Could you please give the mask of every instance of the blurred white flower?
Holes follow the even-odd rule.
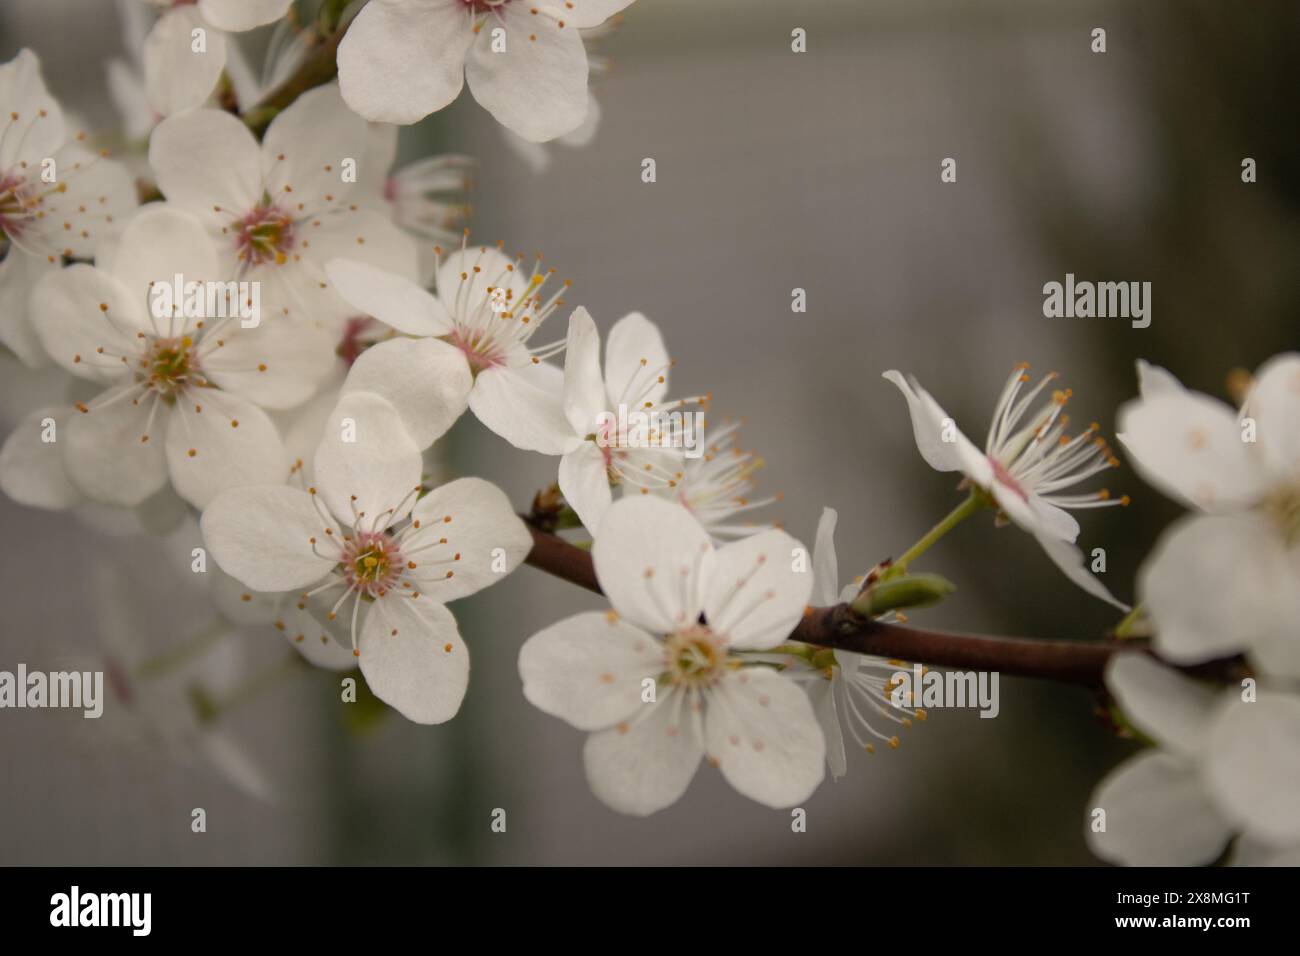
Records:
[[[1062,412],[1072,392],[1054,389],[1042,403],[1033,404],[1057,375],[1051,372],[1021,394],[1029,379],[1025,364],[1014,368],[996,405],[984,451],[979,450],[956,426],[954,421],[918,383],[891,369],[883,376],[897,386],[907,401],[918,449],[929,466],[941,472],[959,471],[997,505],[999,523],[1009,521],[1032,535],[1065,576],[1088,593],[1128,611],[1084,565],[1083,554],[1074,544],[1080,530],[1077,522],[1067,511],[1128,504],[1128,496],[1115,498],[1105,489],[1088,493],[1064,493],[1079,483],[1119,464],[1094,423],[1072,438],[1065,435],[1069,420]]]
[[[152,136],[149,156],[159,188],[170,203],[200,218],[217,244],[223,275],[261,283],[263,309],[269,314],[306,318],[338,333],[353,311],[332,289],[323,270],[324,262],[339,256],[375,264],[412,280],[418,273],[414,242],[393,223],[382,196],[387,169],[367,160],[371,135],[366,123],[344,107],[335,84],[308,91],[274,119],[260,145],[246,125],[227,112],[204,108],[174,115],[159,124]]]
[[[279,434],[264,408],[290,408],[307,400],[333,365],[332,342],[325,333],[305,323],[282,321],[251,330],[241,327],[238,309],[229,308],[230,317],[209,322],[182,315],[155,317],[148,290],[156,282],[170,283],[177,273],[196,283],[218,275],[217,257],[207,234],[196,220],[174,209],[151,205],[133,218],[114,247],[103,249],[94,266],[78,264],[46,276],[33,293],[33,306],[43,318],[37,330],[49,354],[71,373],[109,387],[95,399],[75,405],[79,414],[55,416],[62,430],[56,441],[46,442],[31,420],[8,438],[28,449],[13,467],[61,454],[70,486],[97,502],[134,507],[170,481],[180,496],[201,508],[222,487],[285,480],[289,465]],[[54,474],[51,463],[36,473]]]
[[[327,274],[341,296],[356,309],[402,335],[366,348],[353,364],[343,391],[369,391],[389,399],[422,449],[429,446],[470,407],[483,424],[518,448],[556,455],[565,450],[568,431],[562,408],[563,374],[545,359],[559,350],[556,343],[533,349],[529,342],[562,301],[567,281],[545,299],[541,293],[554,271],[537,265],[529,272],[496,248],[464,248],[448,256],[437,269],[436,292],[429,293],[404,277],[343,258],[326,263]]]
[[[42,276],[56,270],[64,257],[88,258],[114,221],[136,207],[138,201],[133,180],[123,166],[79,146],[80,136],[70,138],[61,107],[46,90],[36,55],[24,48],[13,60],[0,65],[0,341],[31,367],[46,363],[28,306],[28,295]]]
[[[824,776],[825,742],[808,699],[797,685],[766,664],[747,661],[735,652],[770,649],[781,643],[801,618],[812,586],[811,575],[793,570],[792,556],[800,544],[782,531],[770,530],[715,550],[703,528],[683,507],[657,498],[623,498],[610,508],[592,546],[596,575],[614,610],[574,615],[533,635],[520,650],[519,665],[525,697],[541,710],[591,733],[583,750],[586,773],[594,794],[615,810],[645,816],[672,804],[684,793],[704,755],[741,794],[770,807],[791,807],[810,796]]]
[[[595,27],[631,4],[630,0],[373,0],[357,15],[338,51],[339,78],[347,104],[369,120],[408,125],[450,104],[458,96],[466,79],[476,100],[501,123],[528,141],[545,142],[579,128],[587,112],[588,60],[580,30]]]
[[[214,92],[226,66],[229,40],[226,34],[248,31],[274,22],[284,16],[293,0],[140,0],[161,14],[144,41],[143,60],[145,86],[148,102],[156,113],[165,116],[203,104]]]
[[[1300,353],[1284,353],[1263,364],[1240,414],[1226,404],[1187,389],[1165,370],[1139,363],[1140,397],[1121,408],[1119,437],[1141,475],[1162,491],[1202,513],[1182,519],[1166,532],[1139,573],[1139,596],[1155,623],[1155,644],[1163,656],[1180,663],[1193,663],[1246,650],[1263,670],[1300,679],[1300,531]]]
[[[260,592],[301,591],[301,603],[340,592],[327,617],[348,620],[353,652],[373,693],[414,722],[428,724],[445,722],[458,711],[468,683],[469,653],[444,602],[464,597],[501,580],[521,562],[531,548],[531,537],[500,489],[478,478],[459,479],[421,496],[421,453],[392,406],[378,395],[355,391],[342,397],[315,455],[314,474],[319,486],[303,490],[280,484],[234,489],[219,494],[203,513],[201,526],[211,554],[221,568],[250,589]]]
[[[1093,851],[1109,861],[1131,865],[1198,865],[1217,860],[1234,834],[1244,834],[1248,840],[1280,851],[1300,843],[1300,697],[1261,689],[1257,700],[1246,702],[1236,689],[1214,690],[1143,654],[1118,654],[1107,667],[1106,684],[1128,721],[1158,746],[1127,760],[1104,779],[1090,799],[1089,808],[1105,810],[1105,830],[1097,829],[1096,816],[1090,812],[1086,832]]]

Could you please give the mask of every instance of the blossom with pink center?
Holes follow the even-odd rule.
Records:
[[[599,799],[621,813],[645,816],[671,805],[685,792],[705,756],[738,792],[768,807],[789,807],[808,798],[824,777],[825,743],[809,700],[793,681],[747,653],[767,651],[783,642],[802,616],[812,587],[812,575],[795,570],[791,557],[802,546],[775,528],[716,549],[699,523],[680,505],[657,498],[636,496],[613,504],[596,534],[592,552],[597,577],[613,608],[607,612],[584,612],[561,621],[529,637],[519,653],[519,667],[525,697],[536,707],[590,733],[583,751],[588,784]]]
[[[354,655],[372,691],[414,722],[439,723],[455,716],[465,692],[469,671],[469,652],[445,603],[473,593],[504,578],[520,564],[531,548],[532,538],[500,489],[478,478],[463,478],[424,493],[422,455],[395,409],[382,397],[365,391],[343,394],[313,458],[314,485],[304,489],[278,483],[232,489],[217,496],[202,514],[201,527],[212,557],[224,571],[255,592],[299,592],[298,609],[328,608],[323,617],[346,625]]]
[[[1128,496],[1114,497],[1106,489],[1082,493],[1069,491],[1076,485],[1119,464],[1094,423],[1071,438],[1066,432],[1070,420],[1062,413],[1072,394],[1057,388],[1043,395],[1058,376],[1051,372],[1032,386],[1024,364],[1015,366],[996,404],[985,447],[981,452],[956,426],[955,422],[917,382],[892,369],[883,376],[897,386],[907,401],[918,451],[931,467],[943,472],[959,471],[997,507],[999,523],[1011,522],[1033,535],[1051,559],[1073,582],[1092,595],[1127,610],[1084,565],[1082,552],[1074,544],[1081,529],[1069,511],[1128,504]]]
[[[57,270],[65,258],[88,258],[114,223],[135,208],[138,202],[134,182],[123,166],[82,147],[83,136],[70,136],[60,106],[45,88],[37,56],[24,48],[13,60],[0,65],[0,341],[30,367],[43,366],[49,361],[37,335],[28,299],[40,277]]]
[[[685,451],[665,423],[672,419],[653,417],[691,414],[691,406],[705,406],[708,395],[668,401],[668,373],[672,365],[658,328],[641,313],[631,313],[616,322],[609,332],[602,371],[599,333],[589,313],[580,307],[571,315],[565,348],[564,403],[567,437],[558,472],[559,488],[586,528],[595,535],[612,502],[615,486],[625,493],[675,495],[685,482]]]
[[[96,258],[96,265],[78,264],[47,274],[32,294],[33,307],[42,317],[37,329],[47,353],[72,374],[106,388],[98,397],[76,405],[56,442],[42,443],[40,428],[27,421],[8,437],[0,466],[24,468],[41,459],[43,475],[61,465],[72,485],[91,500],[121,507],[135,507],[170,482],[181,497],[200,508],[222,488],[286,479],[289,463],[281,438],[266,409],[291,409],[310,398],[333,364],[331,338],[312,325],[284,320],[273,327],[243,328],[238,305],[227,302],[221,317],[194,317],[175,304],[173,314],[158,316],[149,292],[157,282],[170,284],[177,273],[196,284],[217,275],[217,255],[200,223],[176,209],[153,205],[134,216],[115,245]],[[76,496],[61,495],[53,499],[38,495],[27,502],[44,506],[69,506]]]
[[[395,225],[381,195],[387,168],[369,152],[372,137],[366,123],[344,106],[335,84],[308,91],[274,119],[260,145],[246,125],[229,113],[213,109],[192,110],[166,118],[152,133],[149,158],[166,201],[201,219],[216,244],[224,277],[259,282],[266,315],[305,318],[338,332],[355,311],[335,293],[323,269],[325,262],[340,255],[378,265],[414,280],[418,265],[414,241]]]
[[[580,30],[599,26],[633,0],[373,0],[358,13],[338,51],[339,77],[345,101],[368,120],[409,125],[450,104],[460,93],[466,79],[476,100],[504,125],[528,141],[543,143],[581,127],[587,112],[588,60]]]
[[[469,408],[485,426],[519,448],[557,455],[568,449],[568,429],[562,407],[563,377],[559,368],[545,360],[563,348],[563,341],[535,347],[531,341],[550,315],[563,304],[568,282],[553,282],[554,272],[538,263],[529,268],[492,247],[466,247],[439,259],[433,293],[400,276],[348,259],[331,260],[325,267],[331,282],[350,305],[399,335],[366,348],[354,362],[343,391],[367,391],[382,395],[395,406],[420,447],[428,447]]]

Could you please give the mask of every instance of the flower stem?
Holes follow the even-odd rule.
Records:
[[[973,489],[967,499],[944,518],[914,544],[887,569],[881,578],[890,578],[905,574],[910,564],[922,555],[934,544],[955,527],[968,517],[985,507],[987,503],[984,495],[977,489]]]

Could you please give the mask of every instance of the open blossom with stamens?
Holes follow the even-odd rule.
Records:
[[[614,324],[607,339],[603,372],[600,361],[600,336],[590,315],[581,306],[570,316],[564,371],[564,410],[569,430],[568,446],[559,465],[558,484],[566,500],[588,530],[595,534],[612,500],[612,486],[622,487],[625,493],[676,492],[684,479],[683,435],[674,435],[673,416],[688,414],[690,405],[705,405],[708,395],[667,401],[668,372],[672,364],[656,325],[639,313],[631,313]]]
[[[1155,624],[1155,642],[1161,653],[1176,662],[1194,663],[1247,650],[1257,665],[1285,677],[1300,678],[1300,506],[1300,352],[1276,355],[1260,369],[1240,414],[1224,403],[1185,388],[1167,371],[1139,363],[1141,397],[1120,409],[1120,438],[1144,479],[1200,512],[1179,521],[1165,534],[1139,573],[1139,593]]]
[[[199,222],[177,210],[155,205],[141,210],[126,227],[119,241],[92,265],[79,264],[48,274],[33,293],[33,308],[43,317],[37,329],[50,356],[75,375],[108,386],[97,398],[79,404],[56,441],[43,446],[44,455],[61,454],[71,484],[93,500],[120,506],[135,506],[170,482],[181,496],[200,508],[223,487],[286,479],[289,464],[278,432],[264,408],[290,408],[308,399],[333,363],[331,339],[308,324],[284,321],[275,327],[244,329],[237,303],[224,303],[225,318],[193,318],[181,313],[157,317],[148,293],[152,284],[183,275],[186,281],[202,282],[218,275],[216,252]],[[35,444],[38,435],[14,433],[9,440]]]
[[[422,495],[420,451],[391,405],[378,395],[358,391],[342,396],[314,457],[314,486],[304,490],[280,484],[228,490],[217,497],[202,514],[201,527],[211,553],[221,568],[255,592],[300,591],[300,609],[321,598],[332,602],[329,617],[346,623],[361,671],[373,692],[412,721],[427,724],[445,722],[457,713],[468,683],[469,654],[446,602],[472,594],[499,580],[519,565],[531,547],[531,537],[500,489],[478,478],[462,478]]]
[[[891,369],[882,376],[897,386],[907,401],[918,451],[931,467],[943,472],[959,471],[997,505],[999,522],[1009,521],[1032,535],[1060,570],[1085,592],[1127,610],[1084,565],[1082,553],[1074,544],[1080,527],[1069,511],[1128,504],[1128,496],[1114,498],[1107,489],[1082,493],[1069,491],[1081,482],[1120,464],[1094,423],[1071,438],[1066,432],[1070,420],[1062,413],[1072,394],[1067,390],[1049,389],[1058,376],[1051,372],[1031,387],[1026,364],[1014,368],[997,402],[984,450],[978,449],[956,426],[953,420],[918,383]]]
[[[147,5],[160,9],[160,15],[145,40],[143,51],[145,87],[150,105],[159,114],[170,115],[186,108],[202,105],[213,94],[227,62],[228,33],[244,32],[272,23],[284,16],[293,0],[143,0]],[[203,38],[203,50],[195,49],[198,35]]]
[[[874,755],[877,743],[897,750],[901,742],[894,727],[909,727],[914,719],[924,721],[928,715],[925,710],[909,705],[895,706],[891,696],[894,690],[893,675],[907,666],[904,662],[837,649],[833,650],[816,648],[811,658],[790,658],[789,676],[805,685],[826,740],[827,762],[835,779],[845,776],[847,770],[845,726],[859,748]],[[812,605],[822,607],[854,600],[860,590],[857,582],[838,589],[838,562],[833,540],[838,515],[834,509],[824,508],[817,528],[812,561],[813,576]]]
[[[1158,866],[1211,864],[1236,834],[1259,856],[1283,853],[1300,845],[1300,696],[1275,689],[1260,689],[1257,699],[1243,700],[1240,687],[1216,690],[1154,660],[1146,654],[1118,654],[1107,667],[1105,683],[1128,722],[1156,744],[1120,765],[1099,784],[1088,805],[1105,811],[1105,829],[1089,825],[1084,832],[1094,852],[1113,863]]]
[[[37,337],[27,298],[42,275],[57,269],[64,257],[88,258],[110,226],[137,206],[135,185],[124,167],[80,146],[81,136],[70,137],[60,106],[46,90],[36,55],[24,48],[14,59],[0,66],[0,341],[31,367],[49,362]]]
[[[580,30],[599,26],[633,0],[373,0],[357,15],[339,49],[338,65],[343,94],[349,105],[368,120],[409,125],[450,104],[459,94],[466,79],[476,100],[504,125],[529,141],[543,142],[577,129],[587,111],[588,61]]]
[[[246,126],[227,112],[203,108],[171,116],[156,128],[151,138],[150,159],[166,201],[199,216],[216,242],[225,274],[246,281],[260,281],[263,310],[269,316],[299,316],[338,330],[354,312],[331,288],[322,265],[338,255],[374,264],[411,279],[417,275],[415,243],[391,221],[381,199],[385,170],[363,159],[369,136],[366,123],[344,107],[334,84],[306,92],[271,123],[260,145]]]
[[[534,347],[530,341],[549,316],[562,304],[568,281],[548,290],[554,271],[537,264],[530,270],[493,247],[464,248],[446,257],[437,268],[435,292],[428,292],[406,278],[343,258],[325,264],[330,280],[353,308],[403,335],[366,348],[354,362],[343,391],[367,391],[382,395],[396,407],[419,446],[428,447],[454,423],[468,406],[489,429],[519,448],[557,455],[570,446],[562,408],[563,377],[559,368],[544,360],[558,351],[563,342]]]
[[[576,614],[532,636],[520,650],[519,667],[525,696],[536,707],[590,733],[584,749],[585,772],[595,795],[619,812],[645,816],[672,804],[684,793],[704,756],[738,792],[769,807],[788,807],[807,799],[824,776],[825,745],[808,697],[795,684],[769,666],[746,659],[738,652],[767,650],[781,643],[802,616],[812,584],[810,575],[794,570],[792,556],[800,544],[782,531],[770,530],[715,550],[705,530],[683,507],[655,497],[622,498],[610,508],[592,546],[595,571],[613,611]]]
[[[739,422],[728,422],[709,433],[707,445],[698,457],[687,457],[683,467],[683,477],[675,488],[666,486],[657,491],[676,500],[692,512],[715,540],[728,540],[753,534],[772,526],[734,520],[739,516],[779,501],[782,496],[776,495],[754,499],[750,495],[755,485],[753,475],[765,462],[753,453],[734,446]]]

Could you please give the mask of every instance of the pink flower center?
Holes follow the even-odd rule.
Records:
[[[471,372],[475,375],[484,370],[504,364],[504,356],[496,345],[480,335],[467,335],[458,330],[448,335],[448,342],[462,351],[470,365]]]
[[[1008,470],[997,460],[990,456],[989,461],[993,468],[995,480],[1015,493],[1024,501],[1028,502],[1028,494]]]
[[[260,205],[237,223],[235,240],[238,257],[242,262],[250,266],[256,266],[272,262],[282,264],[287,261],[288,255],[295,245],[295,229],[292,217],[275,205]]]

